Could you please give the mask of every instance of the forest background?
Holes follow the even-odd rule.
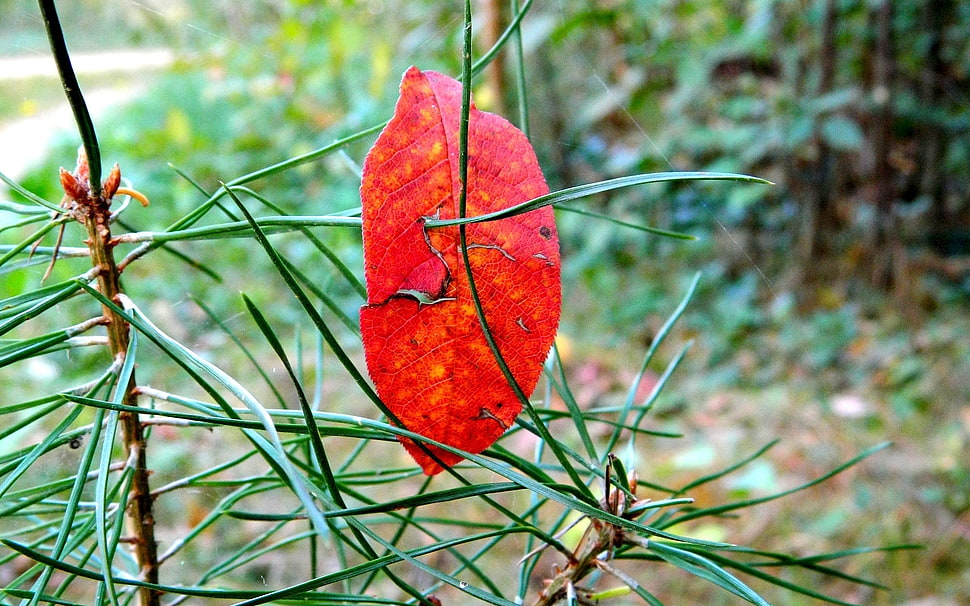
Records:
[[[675,336],[694,345],[657,407],[658,417],[688,437],[656,451],[650,480],[674,482],[779,438],[778,446],[743,475],[709,489],[729,494],[763,494],[813,478],[875,443],[889,439],[894,446],[798,500],[767,503],[732,536],[784,551],[915,542],[925,547],[859,560],[853,572],[877,576],[891,591],[842,597],[872,603],[943,605],[970,601],[970,188],[970,4],[956,1],[750,0],[613,2],[538,2],[523,23],[532,140],[552,189],[638,172],[681,170],[731,171],[770,179],[774,187],[698,184],[625,190],[596,198],[588,208],[620,219],[695,235],[687,242],[652,237],[560,214],[567,303],[559,341],[581,405],[621,400],[640,355],[699,269],[702,283]],[[191,168],[193,179],[210,185],[311,149],[389,117],[401,74],[410,64],[457,75],[461,11],[443,2],[114,2],[93,0],[60,6],[85,92],[94,105],[102,149],[152,201],[141,228],[161,229],[196,203],[198,193],[170,167]],[[22,65],[50,57],[43,26],[32,2],[0,1],[0,170],[47,199],[58,200],[56,168],[73,165],[77,145],[53,66],[18,71]],[[257,290],[245,243],[220,242],[220,281],[192,273],[181,290],[179,265],[132,268],[140,296],[170,328],[238,314],[241,287],[282,321],[294,321],[291,309],[271,306],[277,292]],[[327,160],[326,179],[315,178],[313,163],[269,180],[264,187],[301,214],[322,214],[359,205],[357,167],[369,141]],[[511,72],[499,60],[475,84],[478,107],[512,117],[518,111]],[[476,44],[486,49],[510,19],[506,2],[476,2]],[[360,235],[342,229],[329,242],[349,264],[360,264]],[[174,434],[160,448],[154,465],[177,467],[187,454]],[[227,336],[215,326],[191,337],[199,348],[216,348]],[[353,316],[360,301],[336,281],[333,295]],[[2,295],[25,289],[27,273],[2,276]],[[30,369],[34,377],[62,375],[53,364]],[[287,251],[295,265],[308,251],[294,246]],[[24,388],[4,380],[0,396]],[[347,403],[348,411],[370,414],[360,403]],[[723,539],[724,527],[705,531]]]

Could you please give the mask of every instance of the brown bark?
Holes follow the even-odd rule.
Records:
[[[484,23],[481,31],[482,41],[486,49],[491,48],[497,41],[504,30],[505,24],[503,9],[504,0],[480,0],[479,14]],[[485,74],[485,79],[494,96],[490,111],[501,115],[505,114],[505,103],[507,88],[506,76],[503,67],[504,52],[500,52],[487,67]]]
[[[93,267],[98,270],[98,291],[108,299],[117,302],[121,293],[120,274],[113,255],[114,244],[110,229],[110,211],[111,199],[119,187],[120,171],[116,165],[99,192],[94,194],[90,185],[87,159],[83,154],[79,155],[77,171],[73,174],[61,170],[61,181],[67,196],[66,204],[69,213],[85,226]],[[157,546],[154,534],[153,499],[148,481],[150,473],[147,467],[146,441],[139,415],[135,413],[122,413],[119,418],[122,429],[122,438],[127,455],[127,464],[133,467],[132,481],[128,497],[127,511],[131,536],[127,542],[131,544],[140,569],[141,580],[152,583],[158,583],[158,567]],[[129,324],[108,305],[103,305],[102,310],[113,360],[122,360],[127,354],[130,343]],[[149,588],[139,588],[140,606],[159,606],[161,593]],[[138,406],[135,390],[135,375],[133,371],[124,388],[123,405]]]
[[[874,16],[876,47],[873,56],[873,85],[871,93],[874,105],[871,135],[872,139],[874,162],[873,176],[876,208],[876,218],[874,229],[871,281],[875,287],[888,291],[893,285],[893,276],[904,262],[893,210],[895,195],[889,156],[893,115],[891,102],[893,85],[894,57],[892,34],[892,0],[884,0],[881,4],[873,7]]]
[[[952,0],[929,0],[924,6],[922,15],[924,31],[929,38],[928,52],[920,71],[918,92],[921,106],[925,108],[940,108],[944,94],[943,85],[947,65],[942,54],[945,25],[951,17],[954,6]],[[946,131],[938,121],[927,119],[919,128],[919,190],[931,197],[931,233],[939,233],[947,228],[950,219],[944,194],[944,178],[941,166],[946,146]]]
[[[833,197],[833,172],[834,152],[816,128],[812,143],[817,152],[816,160],[810,168],[811,179],[805,188],[806,217],[803,237],[805,253],[801,270],[803,286],[808,287],[808,293],[814,292],[814,285],[828,281],[824,269],[832,257],[832,241],[838,226]],[[819,81],[815,96],[821,96],[831,91],[834,84],[837,50],[835,37],[838,12],[835,0],[824,0],[823,20],[820,34],[819,53]]]

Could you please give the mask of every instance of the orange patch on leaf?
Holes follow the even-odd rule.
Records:
[[[427,218],[457,218],[460,190],[458,158],[461,84],[445,75],[411,68],[405,73],[395,113],[365,158],[361,191],[367,305],[361,308],[360,323],[368,370],[380,397],[406,428],[427,437],[475,454],[485,450],[511,426],[521,407],[486,342],[475,308],[461,255],[458,227],[425,228]],[[469,261],[490,330],[519,387],[528,395],[534,390],[558,326],[561,302],[558,238],[551,206],[513,217],[466,226]],[[467,217],[497,211],[549,192],[529,140],[504,118],[472,108],[469,117]],[[429,476],[443,469],[414,441],[402,439],[404,446]],[[430,444],[425,446],[447,465],[455,464],[463,458]]]

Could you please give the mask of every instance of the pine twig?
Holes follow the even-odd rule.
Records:
[[[565,567],[561,569],[557,567],[555,576],[545,581],[545,588],[540,593],[534,606],[553,606],[565,600],[584,605],[594,603],[584,598],[584,592],[578,591],[580,582],[595,570],[600,569],[614,576],[631,588],[637,587],[637,582],[610,565],[608,561],[616,549],[625,545],[636,545],[645,549],[649,544],[649,540],[614,524],[590,517],[590,523],[578,545],[569,558]],[[642,501],[631,501],[627,493],[616,489],[611,490],[609,469],[604,478],[604,496],[599,505],[606,512],[624,518],[631,517]],[[634,472],[626,481],[633,495],[636,490],[636,475]]]
[[[112,238],[110,228],[112,199],[119,189],[120,169],[116,164],[96,194],[91,186],[87,159],[83,146],[79,151],[77,167],[73,174],[61,168],[61,183],[66,195],[64,205],[67,214],[84,225],[88,236],[86,242],[90,250],[93,268],[97,273],[98,289],[109,300],[117,300],[122,291],[119,278],[120,272],[114,259],[113,250],[117,243]],[[125,541],[132,545],[140,570],[141,580],[158,584],[158,555],[154,533],[153,498],[148,480],[150,473],[147,467],[146,442],[140,415],[126,412],[120,415],[123,441],[129,463],[133,468],[133,478],[128,500],[129,531],[132,537]],[[106,306],[101,306],[108,335],[108,342],[114,362],[120,364],[127,354],[130,343],[129,325],[117,312]],[[132,371],[124,388],[123,405],[138,407],[135,375]],[[160,592],[143,586],[140,590],[140,606],[159,606]]]
[[[100,149],[93,123],[74,71],[64,35],[53,0],[38,0],[56,65],[82,141],[75,173],[61,169],[61,183],[65,192],[64,207],[67,215],[83,224],[88,234],[87,242],[93,267],[97,273],[99,291],[109,299],[114,301],[121,292],[119,279],[120,271],[112,254],[115,245],[110,232],[112,198],[120,188],[120,168],[116,165],[102,184]],[[143,581],[158,583],[158,566],[157,547],[154,535],[153,500],[149,486],[144,429],[137,413],[121,413],[122,436],[129,464],[133,466],[133,478],[128,497],[128,512],[132,544]],[[129,347],[129,324],[108,306],[102,306],[113,363],[119,363],[126,357]],[[134,371],[124,387],[123,404],[134,407],[138,406]],[[141,606],[158,606],[160,599],[159,591],[144,587],[139,590]],[[60,237],[51,259],[52,266],[56,260]],[[138,198],[144,205],[147,201],[139,193]],[[131,195],[130,190],[120,190]]]

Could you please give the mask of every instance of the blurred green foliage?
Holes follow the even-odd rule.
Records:
[[[819,90],[823,1],[655,2],[563,3],[536,7],[523,23],[535,144],[554,188],[625,174],[674,169],[742,172],[776,180],[776,188],[736,188],[717,185],[676,185],[611,194],[598,203],[612,215],[703,235],[709,243],[688,247],[584,226],[565,230],[564,247],[596,290],[617,290],[590,277],[598,266],[610,266],[620,283],[643,278],[637,259],[662,257],[692,264],[713,254],[730,280],[757,271],[784,279],[795,271],[790,255],[806,222],[804,188],[822,143],[834,150],[840,173],[832,193],[845,207],[838,255],[847,255],[865,237],[874,219],[868,163],[872,153],[871,4],[860,1],[837,1],[835,76],[830,88]],[[141,101],[101,122],[104,147],[134,181],[155,183],[176,213],[197,202],[198,194],[166,166],[192,167],[192,177],[211,190],[215,182],[305,151],[380,121],[389,114],[398,76],[411,63],[456,74],[455,12],[440,2],[311,3],[274,1],[246,5],[175,2],[158,11],[138,5],[88,2],[66,8],[80,33],[92,21],[113,32],[108,44],[163,43],[175,47],[180,58],[173,73],[159,78]],[[923,2],[895,2],[896,71],[893,90],[896,195],[917,210],[906,230],[918,234],[905,245],[927,244],[926,192],[913,164],[921,160],[913,146],[928,126],[939,126],[948,134],[939,169],[955,218],[967,211],[968,176],[970,103],[965,92],[970,45],[965,2],[951,5],[939,42],[949,78],[945,94],[930,108],[920,97],[920,82],[935,32],[926,29]],[[367,141],[350,148],[346,164],[336,160],[262,183],[260,191],[295,213],[322,212],[355,206],[354,164],[361,160]],[[512,101],[511,86],[485,77],[477,90],[480,103]],[[933,299],[968,284],[944,281],[926,293]],[[26,182],[33,188],[48,183],[49,164]],[[51,164],[67,164],[72,153],[63,147]],[[85,50],[90,41],[78,33],[78,47]],[[152,212],[157,228],[167,215]],[[549,69],[567,57],[566,69]],[[853,279],[852,263],[844,279]]]

